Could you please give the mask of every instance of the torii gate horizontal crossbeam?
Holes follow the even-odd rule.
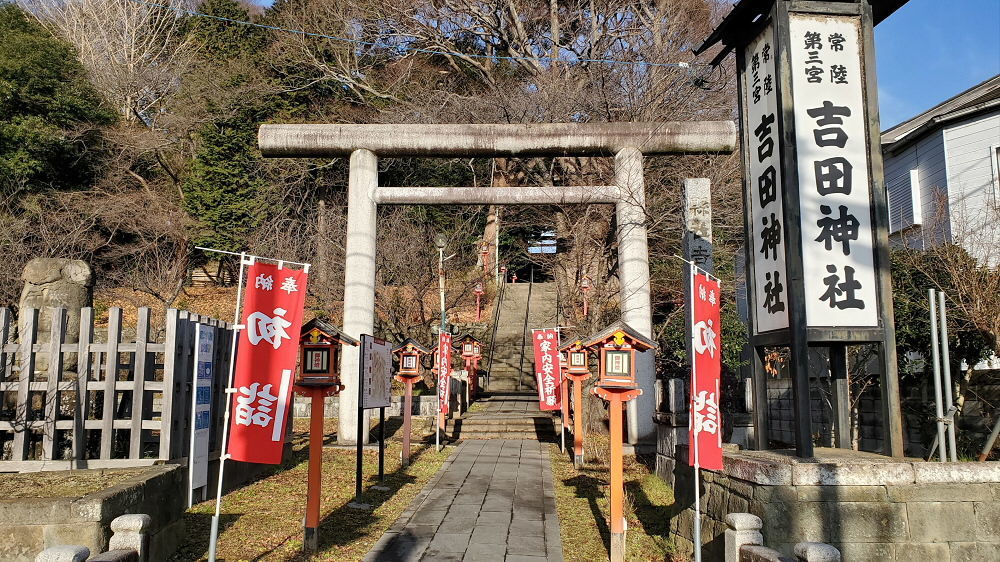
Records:
[[[377,204],[409,205],[430,205],[453,204],[478,205],[534,205],[557,204],[611,204],[619,202],[620,194],[619,186],[544,186],[540,187],[511,187],[505,188],[483,187],[377,187],[374,198]]]
[[[265,124],[259,128],[259,146],[264,157],[342,157],[360,149],[368,150],[381,157],[419,156],[423,157],[578,156],[612,156],[625,147],[637,148],[645,155],[694,152],[698,153],[713,152],[727,153],[735,150],[737,140],[735,124],[731,121],[692,121],[687,122],[633,123],[549,123],[503,124]]]

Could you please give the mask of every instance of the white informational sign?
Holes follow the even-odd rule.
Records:
[[[391,346],[388,342],[368,335],[363,335],[361,339],[361,349],[363,385],[362,407],[366,409],[389,407],[391,398],[392,368]]]
[[[794,92],[794,116],[800,200],[801,239],[807,325],[811,327],[878,327],[878,314],[873,231],[871,221],[871,184],[869,175],[868,132],[861,57],[860,17],[790,14],[789,19],[792,84]]]
[[[777,93],[776,54],[773,24],[769,24],[745,49],[741,87],[745,114],[744,141],[749,173],[746,186],[750,213],[750,249],[755,327],[755,333],[767,332],[788,327],[787,279],[785,261],[786,248],[783,229],[783,187],[780,159],[782,146],[778,130],[779,113]]]
[[[198,324],[195,339],[194,378],[192,386],[192,406],[191,433],[189,457],[189,506],[193,504],[193,491],[199,488],[203,488],[202,498],[205,498],[204,489],[208,482],[209,443],[210,439],[211,421],[212,387],[214,375],[214,350],[215,328],[204,324]]]

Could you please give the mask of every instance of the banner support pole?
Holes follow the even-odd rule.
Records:
[[[215,510],[211,523],[209,554],[209,562],[215,562],[217,557],[217,545],[219,530],[219,524],[221,508],[221,499],[223,494],[224,466],[228,455],[227,451],[230,425],[230,420],[232,401],[230,395],[233,390],[232,388],[235,371],[236,348],[239,337],[244,275],[247,255],[245,252],[240,254],[240,270],[237,296],[231,345],[227,385],[225,389],[226,397],[226,406],[223,421],[223,432],[220,451],[219,470],[217,481],[217,493]]]
[[[692,429],[692,437],[689,452],[694,456],[694,499],[695,515],[693,525],[694,562],[701,562],[702,558],[700,493],[700,477],[699,438],[700,428],[694,422],[694,410],[689,407],[689,425]],[[688,262],[689,267],[690,307],[690,323],[692,327],[691,340],[691,367],[692,373],[691,384],[692,394],[697,388],[697,363],[694,356],[695,342],[695,332],[693,328],[695,324],[695,278],[697,266],[692,262]]]

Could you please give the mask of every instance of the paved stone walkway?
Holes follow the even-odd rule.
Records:
[[[440,561],[453,560],[476,561],[559,561],[563,559],[547,444],[532,440],[496,440],[466,440],[459,444],[442,468],[395,523],[365,557],[364,561]]]

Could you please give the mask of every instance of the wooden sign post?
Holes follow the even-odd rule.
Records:
[[[594,336],[583,346],[598,356],[599,370],[599,380],[592,392],[607,401],[609,406],[610,452],[610,525],[611,534],[610,562],[620,562],[624,561],[625,543],[623,452],[623,404],[642,395],[643,391],[637,385],[635,361],[637,353],[655,348],[656,344],[638,333],[622,321]]]

